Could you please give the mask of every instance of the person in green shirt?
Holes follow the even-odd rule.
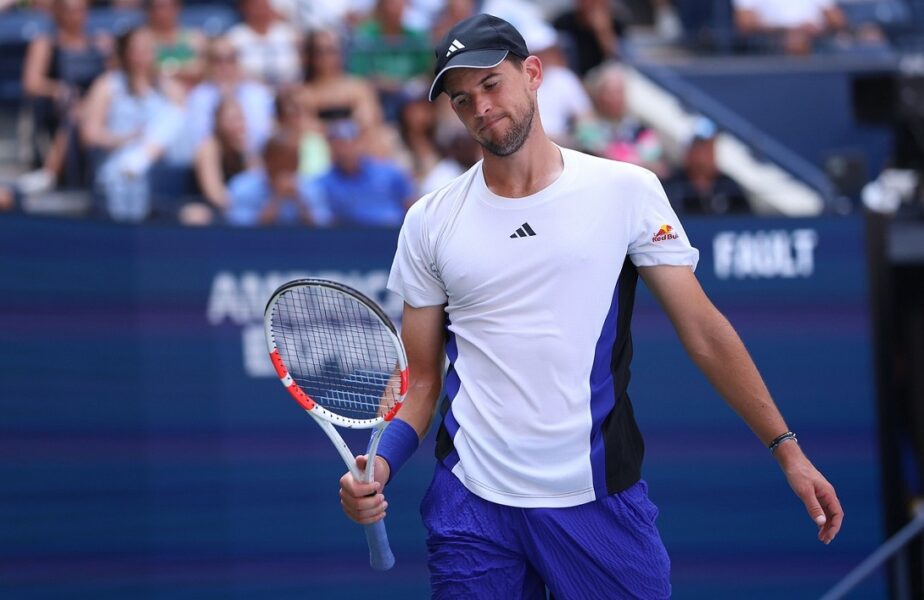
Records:
[[[395,122],[406,97],[417,95],[414,90],[428,86],[427,80],[432,64],[432,51],[426,33],[406,27],[403,23],[406,0],[378,0],[371,18],[358,24],[355,30],[347,68],[351,73],[367,78],[375,86],[387,121]]]

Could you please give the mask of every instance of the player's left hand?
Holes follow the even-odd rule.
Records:
[[[792,489],[803,502],[809,515],[819,528],[818,539],[828,545],[840,530],[844,514],[834,488],[818,470],[814,467],[795,442],[785,442],[777,448],[775,455]]]

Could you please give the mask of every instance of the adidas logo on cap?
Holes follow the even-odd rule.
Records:
[[[450,45],[445,57],[448,57],[455,52],[466,47],[458,40],[458,39],[454,39]]]

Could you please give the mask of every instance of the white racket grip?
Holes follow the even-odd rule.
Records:
[[[383,571],[391,569],[394,565],[395,559],[390,547],[384,522],[383,519],[369,525],[364,526],[370,553],[370,565],[374,570]]]

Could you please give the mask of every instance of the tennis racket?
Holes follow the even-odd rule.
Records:
[[[265,334],[271,360],[280,379],[291,395],[314,419],[331,440],[355,479],[365,483],[372,482],[374,460],[382,432],[399,410],[407,391],[408,379],[406,354],[395,327],[379,306],[356,290],[336,282],[317,279],[300,279],[284,284],[275,291],[267,304],[264,315]],[[389,546],[384,520],[364,526],[370,553],[370,565],[377,570],[388,570],[394,565],[394,557]],[[366,469],[360,472],[353,455],[336,427],[372,429]]]

